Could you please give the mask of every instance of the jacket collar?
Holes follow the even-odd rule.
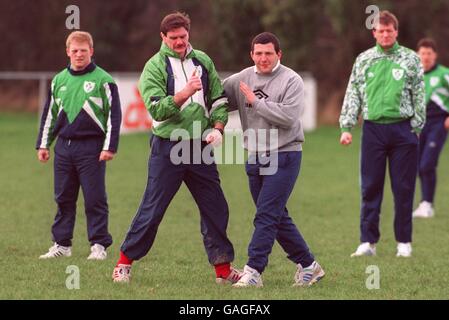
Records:
[[[175,58],[180,59],[181,59],[179,55],[168,47],[163,41],[160,48],[160,52],[164,55]],[[195,56],[195,53],[192,47],[189,42],[187,48],[187,52],[184,59],[189,59]]]
[[[439,64],[437,62],[432,68],[427,71],[425,71],[425,74],[428,74],[432,72],[438,68]]]
[[[81,70],[75,70],[71,69],[71,65],[69,64],[67,68],[71,75],[77,76],[86,74],[91,72],[95,70],[96,66],[94,62],[93,61],[83,69]]]
[[[397,41],[396,41],[392,48],[385,50],[377,43],[376,44],[377,49],[379,53],[388,54],[393,54],[397,52],[400,46],[399,45]]]

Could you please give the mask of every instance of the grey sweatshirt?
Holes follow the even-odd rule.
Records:
[[[301,144],[304,140],[304,135],[300,118],[304,108],[304,86],[302,78],[291,69],[278,63],[271,74],[266,75],[257,73],[255,66],[247,68],[235,74],[224,80],[224,87],[229,103],[229,111],[239,110],[242,127],[244,131],[244,146],[250,153],[272,151],[298,151],[302,150]],[[243,93],[239,90],[240,81],[246,83],[256,95],[257,99],[252,106],[248,104]]]

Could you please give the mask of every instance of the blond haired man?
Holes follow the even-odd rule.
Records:
[[[381,205],[383,194],[387,161],[394,198],[394,226],[398,257],[410,257],[412,252],[412,210],[418,162],[418,135],[425,124],[425,98],[423,72],[418,55],[412,50],[399,45],[397,41],[399,26],[397,18],[389,11],[381,11],[379,17],[379,21],[372,32],[376,42],[376,46],[360,54],[356,59],[349,82],[340,117],[341,136],[340,143],[348,146],[352,141],[351,128],[357,124],[358,115],[362,114],[364,120],[361,147],[361,199],[360,244],[351,257],[376,255],[376,245],[380,238],[379,226]]]
[[[92,249],[88,260],[102,260],[106,258],[106,248],[112,244],[112,238],[108,231],[108,207],[105,186],[105,177],[106,161],[112,160],[117,151],[121,118],[121,110],[117,86],[111,76],[92,61],[94,50],[92,37],[88,32],[74,31],[68,37],[66,43],[66,52],[71,64],[53,78],[47,100],[42,115],[39,133],[36,145],[38,160],[44,163],[50,159],[50,145],[58,137],[55,147],[54,172],[54,191],[57,211],[52,228],[52,233],[54,244],[47,253],[40,256],[41,259],[71,256],[71,250],[76,211],[76,203],[81,185],[85,202],[85,211],[87,220],[88,238]]]

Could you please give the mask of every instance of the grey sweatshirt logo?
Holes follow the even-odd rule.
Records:
[[[252,92],[260,99],[265,99],[269,97],[265,92],[260,89],[258,89]]]
[[[260,99],[267,99],[269,97],[265,92],[260,89],[256,89],[258,90],[254,90],[253,92],[259,100]],[[254,107],[251,104],[247,103],[245,103],[245,107],[250,108]]]

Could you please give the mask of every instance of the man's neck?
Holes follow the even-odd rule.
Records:
[[[74,71],[82,71],[86,69],[90,64],[92,62],[89,62],[89,63],[85,65],[82,67],[78,67],[71,65],[70,64],[70,68]]]
[[[68,68],[69,72],[73,75],[82,75],[91,72],[97,67],[95,65],[92,60],[88,65],[83,68],[80,68],[74,69],[72,65],[69,65]]]
[[[386,54],[388,54],[393,53],[398,46],[397,42],[396,42],[390,46],[384,46],[377,42],[376,45],[378,48],[378,50]]]
[[[437,64],[437,63],[434,64],[429,67],[425,68],[424,67],[424,72],[428,73],[429,72],[434,70],[435,68],[436,70]]]

